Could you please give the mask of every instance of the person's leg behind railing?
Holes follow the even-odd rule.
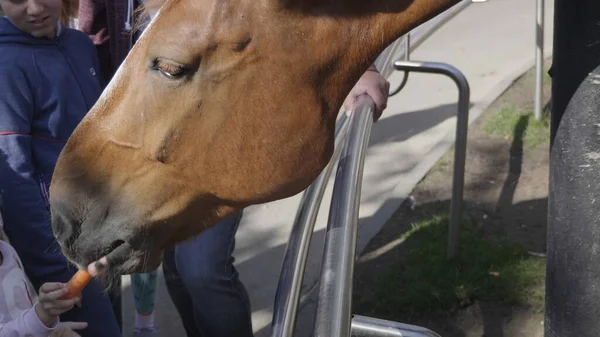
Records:
[[[235,243],[235,234],[242,216],[242,212],[225,219],[189,241],[178,244],[175,248],[167,251],[163,263],[163,269],[169,293],[182,319],[188,337],[208,337],[212,336],[227,337],[253,337],[251,318],[250,302],[245,288],[241,282],[238,273],[233,264],[234,260],[232,256]]]
[[[134,336],[139,337],[149,337],[158,336],[158,330],[155,325],[154,319],[154,315],[158,282],[158,274],[156,270],[149,273],[137,274],[131,274],[131,287],[133,295],[136,313],[135,314]]]

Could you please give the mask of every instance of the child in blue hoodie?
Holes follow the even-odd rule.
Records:
[[[36,289],[46,282],[67,282],[77,270],[63,256],[51,230],[48,191],[51,178],[57,159],[67,140],[78,124],[98,99],[103,87],[96,50],[88,36],[81,32],[66,27],[59,23],[63,0],[0,0],[0,5],[7,17],[0,17],[0,196],[2,200],[0,210],[4,218],[5,231],[22,262],[27,275]],[[61,321],[88,322],[88,327],[80,334],[85,337],[120,337],[119,327],[108,296],[104,293],[102,285],[93,279],[82,294],[82,308],[76,307],[60,317]]]

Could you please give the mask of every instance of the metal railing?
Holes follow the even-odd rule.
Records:
[[[315,284],[305,295],[301,293],[309,247],[312,240],[312,235],[323,196],[332,172],[340,156],[343,142],[345,142],[349,127],[349,115],[343,112],[336,125],[334,153],[327,166],[304,193],[297,211],[288,242],[282,265],[280,277],[275,297],[271,337],[291,337],[294,333],[299,307],[305,298],[318,289],[319,283]],[[377,60],[376,65],[383,77],[389,77],[394,70],[392,66],[401,45],[403,37],[384,50]],[[406,49],[405,55],[409,54]]]
[[[316,337],[346,337],[350,335],[351,323],[351,302],[354,265],[363,169],[366,151],[373,121],[374,102],[367,96],[361,96],[359,102],[361,107],[353,112],[350,117],[349,133],[342,145],[342,153],[340,158],[334,185],[331,205],[325,240],[325,247],[321,270],[314,335]]]
[[[459,90],[455,146],[452,193],[450,211],[450,218],[448,238],[448,257],[452,259],[456,255],[458,248],[460,232],[460,223],[462,218],[463,198],[464,180],[468,126],[469,116],[470,88],[467,80],[463,74],[455,67],[445,63],[429,62],[401,61],[396,61],[393,67],[397,70],[403,71],[406,73],[415,72],[441,74],[450,77],[456,84]]]
[[[392,90],[389,94],[389,96],[393,96],[397,94],[404,88],[407,83],[409,75],[409,72],[405,71],[404,74],[403,78],[401,82],[396,89]],[[405,48],[404,51],[404,61],[409,61],[410,59],[410,50],[411,46],[410,41],[410,33],[404,37],[405,44],[404,42],[404,46]]]
[[[544,62],[543,58],[544,50],[544,0],[536,0],[536,15],[535,34],[536,38],[535,55],[535,82],[534,105],[534,115],[537,120],[540,120],[542,116],[543,82],[543,66]]]
[[[403,71],[404,75],[402,80],[398,87],[389,94],[391,96],[395,95],[401,91],[407,83],[410,72],[433,73],[446,75],[452,79],[457,85],[459,92],[457,118],[453,180],[449,229],[448,240],[448,257],[453,258],[457,252],[460,233],[460,222],[462,215],[462,207],[466,150],[470,96],[470,90],[468,82],[463,74],[456,68],[448,64],[432,62],[410,62],[410,33],[404,37],[404,60],[394,62],[393,69]]]
[[[368,96],[362,96],[359,108],[349,114],[343,113],[336,125],[335,150],[329,163],[313,183],[303,194],[294,222],[284,257],[275,299],[271,337],[294,337],[299,307],[308,294],[301,294],[308,253],[320,205],[333,169],[338,161],[326,232],[324,250],[319,281],[308,292],[318,291],[313,333],[314,337],[364,337],[368,336],[427,337],[440,337],[426,328],[351,314],[351,298],[361,190],[364,162],[373,120],[374,104]],[[440,63],[425,63],[405,61],[393,61],[398,53],[400,42],[404,40],[404,57],[408,61],[410,50],[410,39],[408,35],[398,40],[381,54],[375,64],[386,79],[395,70],[405,71],[405,75],[399,90],[403,88],[411,71],[445,74],[452,78],[459,88],[459,107],[457,126],[454,177],[448,248],[449,256],[453,256],[457,249],[461,213],[469,103],[469,86],[464,76],[454,67]]]
[[[330,176],[334,166],[341,153],[341,144],[346,138],[348,127],[348,116],[344,113],[336,125],[335,144],[334,152],[328,165],[303,194],[294,222],[283,261],[282,268],[275,298],[272,328],[272,336],[291,337],[295,328],[298,309],[301,296],[301,291],[309,248],[320,205]]]

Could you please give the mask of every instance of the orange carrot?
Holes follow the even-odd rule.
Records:
[[[85,270],[79,270],[69,281],[67,284],[68,293],[60,299],[70,299],[79,296],[86,285],[88,284],[92,277],[90,273]]]

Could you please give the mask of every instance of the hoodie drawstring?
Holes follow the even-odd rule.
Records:
[[[128,4],[127,13],[125,24],[125,31],[130,32],[132,31],[132,22],[134,7],[134,0],[128,0]]]

